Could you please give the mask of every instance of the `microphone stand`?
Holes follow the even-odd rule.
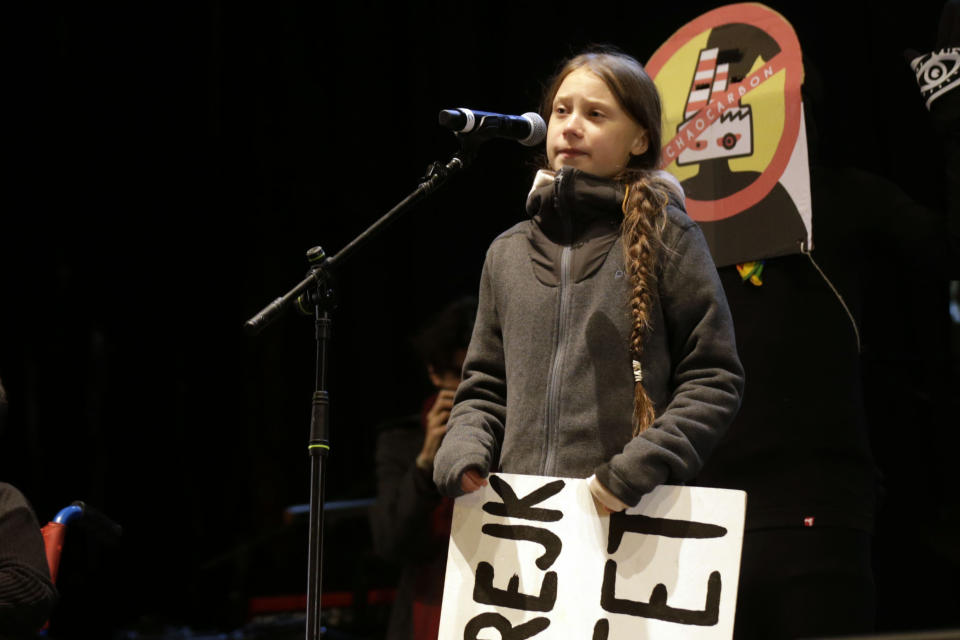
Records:
[[[332,312],[336,305],[332,281],[333,269],[367,241],[380,232],[397,217],[444,185],[451,177],[468,166],[475,156],[479,145],[494,134],[489,131],[478,131],[467,135],[458,134],[462,149],[446,163],[435,162],[430,165],[419,187],[333,256],[327,257],[322,248],[317,245],[306,252],[310,271],[304,279],[284,295],[276,299],[244,324],[246,332],[251,335],[259,333],[295,302],[301,311],[314,316],[316,349],[315,388],[312,399],[310,431],[308,446],[311,468],[309,514],[306,640],[317,640],[321,637],[322,541],[325,477],[324,462],[330,450],[329,411],[330,401],[327,389],[327,355],[331,338]]]

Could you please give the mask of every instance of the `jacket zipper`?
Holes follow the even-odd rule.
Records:
[[[547,386],[546,428],[544,448],[545,454],[542,460],[540,475],[556,475],[556,445],[559,439],[560,399],[561,376],[567,343],[566,335],[569,330],[569,309],[571,292],[570,273],[572,253],[572,217],[566,215],[562,208],[561,185],[563,173],[559,172],[556,177],[554,187],[554,206],[560,215],[564,225],[565,241],[561,254],[560,279],[558,307],[556,326],[556,340],[553,360],[550,371]]]

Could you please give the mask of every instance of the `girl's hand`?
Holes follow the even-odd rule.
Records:
[[[600,512],[608,515],[612,513],[622,511],[628,507],[599,482],[594,474],[588,480],[588,486],[596,506]]]
[[[481,476],[480,472],[474,468],[467,469],[462,475],[460,483],[462,491],[469,493],[473,492],[488,484],[488,480]]]

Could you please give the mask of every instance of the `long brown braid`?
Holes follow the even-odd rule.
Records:
[[[628,191],[623,205],[624,219],[620,228],[626,266],[632,289],[629,306],[632,323],[630,349],[632,359],[640,363],[642,358],[645,334],[651,329],[652,321],[653,297],[656,289],[657,265],[663,248],[661,238],[666,221],[666,209],[670,187],[665,181],[648,172],[630,171],[626,177]],[[640,379],[635,384],[633,422],[635,436],[647,429],[655,420],[655,408]]]

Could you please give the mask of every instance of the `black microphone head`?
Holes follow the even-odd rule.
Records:
[[[444,127],[455,132],[468,132],[473,129],[475,122],[475,118],[473,112],[468,109],[447,109],[439,112],[439,124]]]
[[[526,137],[518,141],[525,146],[534,146],[542,142],[546,138],[547,127],[545,122],[541,116],[535,112],[527,112],[521,116],[531,124],[530,134]]]

